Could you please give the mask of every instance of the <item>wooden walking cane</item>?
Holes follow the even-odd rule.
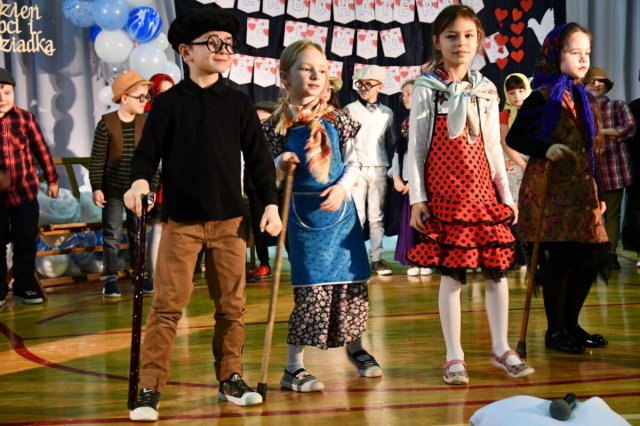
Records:
[[[288,226],[288,219],[292,187],[296,165],[292,164],[287,174],[285,186],[282,214],[282,230],[279,236],[275,264],[275,271],[272,285],[265,336],[261,368],[259,382],[257,387],[257,391],[266,401],[267,387],[267,378],[275,318],[276,305],[279,289],[281,274],[283,252],[285,248],[286,235]]]
[[[130,358],[129,379],[128,408],[132,411],[135,407],[138,390],[139,368],[142,316],[143,298],[144,268],[144,264],[146,237],[146,215],[148,206],[153,205],[155,198],[155,193],[149,193],[142,197],[142,206],[143,211],[139,221],[138,228],[136,232],[136,257],[134,263],[134,274],[132,282],[134,291]]]
[[[547,159],[542,180],[542,197],[540,207],[539,216],[537,220],[531,259],[528,270],[529,274],[527,284],[527,290],[522,321],[521,328],[520,337],[518,342],[516,351],[521,358],[526,358],[527,353],[526,348],[526,338],[533,287],[537,268],[540,242],[543,228],[545,208],[548,195],[548,184],[551,168],[552,170],[552,162]]]

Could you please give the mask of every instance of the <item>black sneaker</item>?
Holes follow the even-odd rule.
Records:
[[[31,305],[36,304],[41,304],[44,300],[42,296],[39,292],[34,290],[30,290],[24,291],[14,290],[14,298],[22,302],[22,303]]]
[[[104,285],[103,292],[104,297],[111,298],[116,298],[121,296],[121,294],[117,285],[117,280],[113,279],[110,279],[106,280]]]
[[[158,418],[158,412],[160,395],[161,394],[152,389],[141,389],[139,393],[135,408],[128,413],[131,421],[156,421]]]
[[[377,362],[367,351],[363,350],[358,351],[352,354],[347,348],[346,350],[347,356],[349,360],[353,365],[357,367],[358,372],[361,377],[379,377],[383,374],[380,366]]]
[[[371,268],[372,272],[376,272],[379,275],[388,275],[392,274],[392,271],[390,267],[385,261],[381,259],[382,260],[372,262],[371,264]]]
[[[146,294],[153,294],[154,292],[154,286],[153,279],[151,278],[145,277],[143,283],[143,293]]]
[[[218,398],[224,401],[229,401],[239,406],[243,406],[261,404],[262,402],[262,396],[247,385],[239,374],[233,373],[228,379],[220,383]]]

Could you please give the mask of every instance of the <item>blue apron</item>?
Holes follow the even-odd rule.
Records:
[[[322,124],[327,132],[331,149],[331,158],[328,183],[320,183],[310,175],[305,157],[304,149],[310,132],[306,127],[289,128],[285,151],[294,152],[302,162],[296,169],[290,203],[288,238],[291,267],[291,281],[293,286],[344,284],[367,281],[370,277],[370,269],[362,232],[353,200],[344,203],[334,212],[321,211],[319,206],[325,200],[318,195],[329,187],[335,185],[345,171],[339,146],[339,136],[334,126],[322,119]]]

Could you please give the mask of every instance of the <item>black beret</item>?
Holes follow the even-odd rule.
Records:
[[[221,8],[215,3],[204,5],[196,1],[192,1],[190,7],[185,11],[179,14],[171,24],[168,33],[168,40],[174,50],[178,53],[178,48],[180,44],[187,44],[202,35],[210,31],[224,31],[229,33],[235,38],[237,32],[239,28],[239,22],[233,14]]]

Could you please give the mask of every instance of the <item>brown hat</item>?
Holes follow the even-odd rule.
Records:
[[[610,80],[607,73],[604,69],[596,67],[590,67],[584,79],[583,84],[587,85],[586,84],[593,81],[601,81],[606,85],[607,89],[605,93],[609,92],[613,88],[614,82]]]
[[[124,95],[132,88],[137,85],[153,86],[153,83],[142,78],[137,72],[133,71],[127,71],[127,72],[120,74],[114,81],[112,85],[112,90],[114,94],[111,102],[119,103],[122,95]]]
[[[343,85],[343,82],[341,78],[337,76],[330,76],[329,79],[329,83],[334,93],[335,92],[336,93],[340,91]]]

